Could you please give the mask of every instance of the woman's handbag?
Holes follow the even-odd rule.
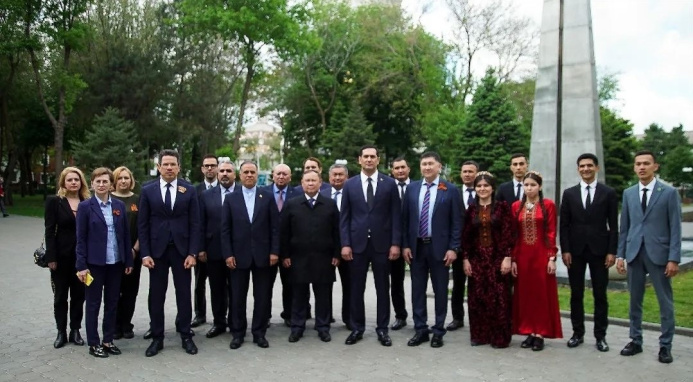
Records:
[[[45,238],[44,238],[41,243],[40,247],[35,250],[33,255],[34,259],[34,263],[38,266],[42,268],[47,268],[48,266],[48,262],[46,259],[46,251],[44,246]]]

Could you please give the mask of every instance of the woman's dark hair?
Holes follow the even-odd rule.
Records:
[[[538,194],[539,195],[539,199],[538,203],[541,209],[543,218],[544,239],[547,246],[551,246],[550,245],[547,234],[548,230],[548,217],[547,212],[545,206],[543,202],[543,191],[540,190]],[[529,178],[535,180],[540,187],[543,182],[543,178],[538,172],[534,171],[530,171],[524,176],[523,181]],[[525,206],[527,199],[526,193],[524,193],[520,206],[517,213],[516,218],[520,218],[518,217]]]
[[[477,185],[481,180],[486,181],[490,185],[492,189],[490,210],[491,216],[493,219],[495,206],[495,201],[496,181],[494,176],[490,172],[482,171],[477,173],[474,180],[473,186],[475,189]],[[478,212],[474,219],[474,224],[480,224],[480,216]],[[475,196],[475,204],[477,207],[477,211],[479,208],[479,198],[478,193]]]

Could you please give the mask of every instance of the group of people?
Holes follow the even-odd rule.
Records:
[[[425,152],[419,159],[422,180],[411,181],[409,163],[402,156],[392,161],[390,175],[379,172],[380,156],[377,146],[365,145],[359,152],[360,173],[350,178],[345,164],[330,165],[328,183],[322,182],[322,163],[316,158],[305,159],[300,185],[291,187],[291,169],[283,163],[273,168],[273,185],[258,187],[258,165],[246,160],[237,169],[229,159],[206,155],[200,168],[206,179],[196,187],[179,178],[180,163],[177,151],[163,150],[159,156],[159,178],[144,185],[139,196],[132,192],[136,183],[128,168],[94,170],[91,177],[92,198],[82,171],[70,166],[61,174],[57,196],[46,200],[46,238],[55,298],[54,306],[58,335],[54,344],[57,349],[69,342],[84,344],[79,332],[86,289],[86,329],[90,354],[100,358],[121,353],[112,340],[134,337],[132,321],[142,265],[150,272],[148,304],[151,325],[144,337],[153,339],[145,354],[152,357],[163,349],[165,300],[170,267],[176,292],[177,313],[175,322],[186,353],[197,354],[192,328],[206,323],[206,285],[209,281],[213,323],[206,336],[212,338],[231,331],[230,349],[242,347],[247,331],[246,302],[252,276],[254,306],[250,331],[255,344],[262,348],[270,346],[265,336],[271,317],[273,286],[279,272],[282,288],[282,320],[290,328],[289,343],[301,340],[313,310],[309,302],[312,283],[315,325],[320,340],[330,342],[333,317],[332,288],[338,270],[342,287],[341,319],[351,332],[344,342],[350,346],[362,340],[366,327],[364,295],[370,265],[377,298],[376,333],[381,346],[393,345],[388,332],[406,327],[408,315],[404,296],[405,264],[409,264],[414,333],[407,345],[443,347],[446,332],[464,327],[465,283],[472,346],[508,347],[513,334],[527,335],[520,347],[542,351],[545,338],[562,338],[556,282],[557,235],[560,231],[562,258],[569,271],[573,334],[567,344],[570,348],[583,344],[585,332],[583,300],[586,267],[590,268],[595,304],[594,334],[598,351],[606,351],[608,269],[616,262],[618,271],[624,273],[626,259],[631,293],[631,342],[620,353],[631,356],[642,351],[642,299],[646,274],[650,273],[662,314],[659,361],[671,363],[671,343],[674,327],[671,282],[680,262],[680,205],[676,190],[656,180],[657,161],[651,152],[637,152],[634,167],[640,183],[624,191],[620,236],[617,231],[618,201],[614,190],[596,180],[600,162],[594,154],[583,154],[576,160],[581,183],[564,191],[560,208],[542,195],[542,174],[529,170],[525,154],[511,155],[512,180],[498,185],[496,177],[471,160],[461,165],[462,189],[441,178],[442,160],[436,152]],[[434,321],[429,327],[426,291],[429,277],[434,291]],[[452,320],[446,327],[449,269],[453,267]],[[103,293],[103,342],[98,336],[97,321]],[[68,294],[70,298],[70,335],[67,334]],[[193,318],[192,267],[195,271]],[[391,300],[396,316],[390,326]]]

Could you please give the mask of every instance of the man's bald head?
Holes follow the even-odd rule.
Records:
[[[291,170],[288,165],[282,163],[275,166],[272,174],[272,178],[276,186],[280,189],[282,189],[288,185],[291,180]]]

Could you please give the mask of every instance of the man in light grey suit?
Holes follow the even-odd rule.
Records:
[[[671,363],[673,359],[671,351],[675,325],[671,278],[677,274],[681,253],[681,205],[677,191],[673,188],[657,180],[654,173],[659,169],[654,153],[644,150],[635,153],[634,170],[639,179],[639,183],[625,190],[623,196],[620,229],[617,254],[617,270],[622,274],[626,273],[624,258],[628,264],[628,285],[630,293],[630,341],[621,352],[621,356],[631,356],[642,352],[642,306],[647,273],[649,275],[657,297],[660,309],[661,327],[659,361],[663,363]]]

